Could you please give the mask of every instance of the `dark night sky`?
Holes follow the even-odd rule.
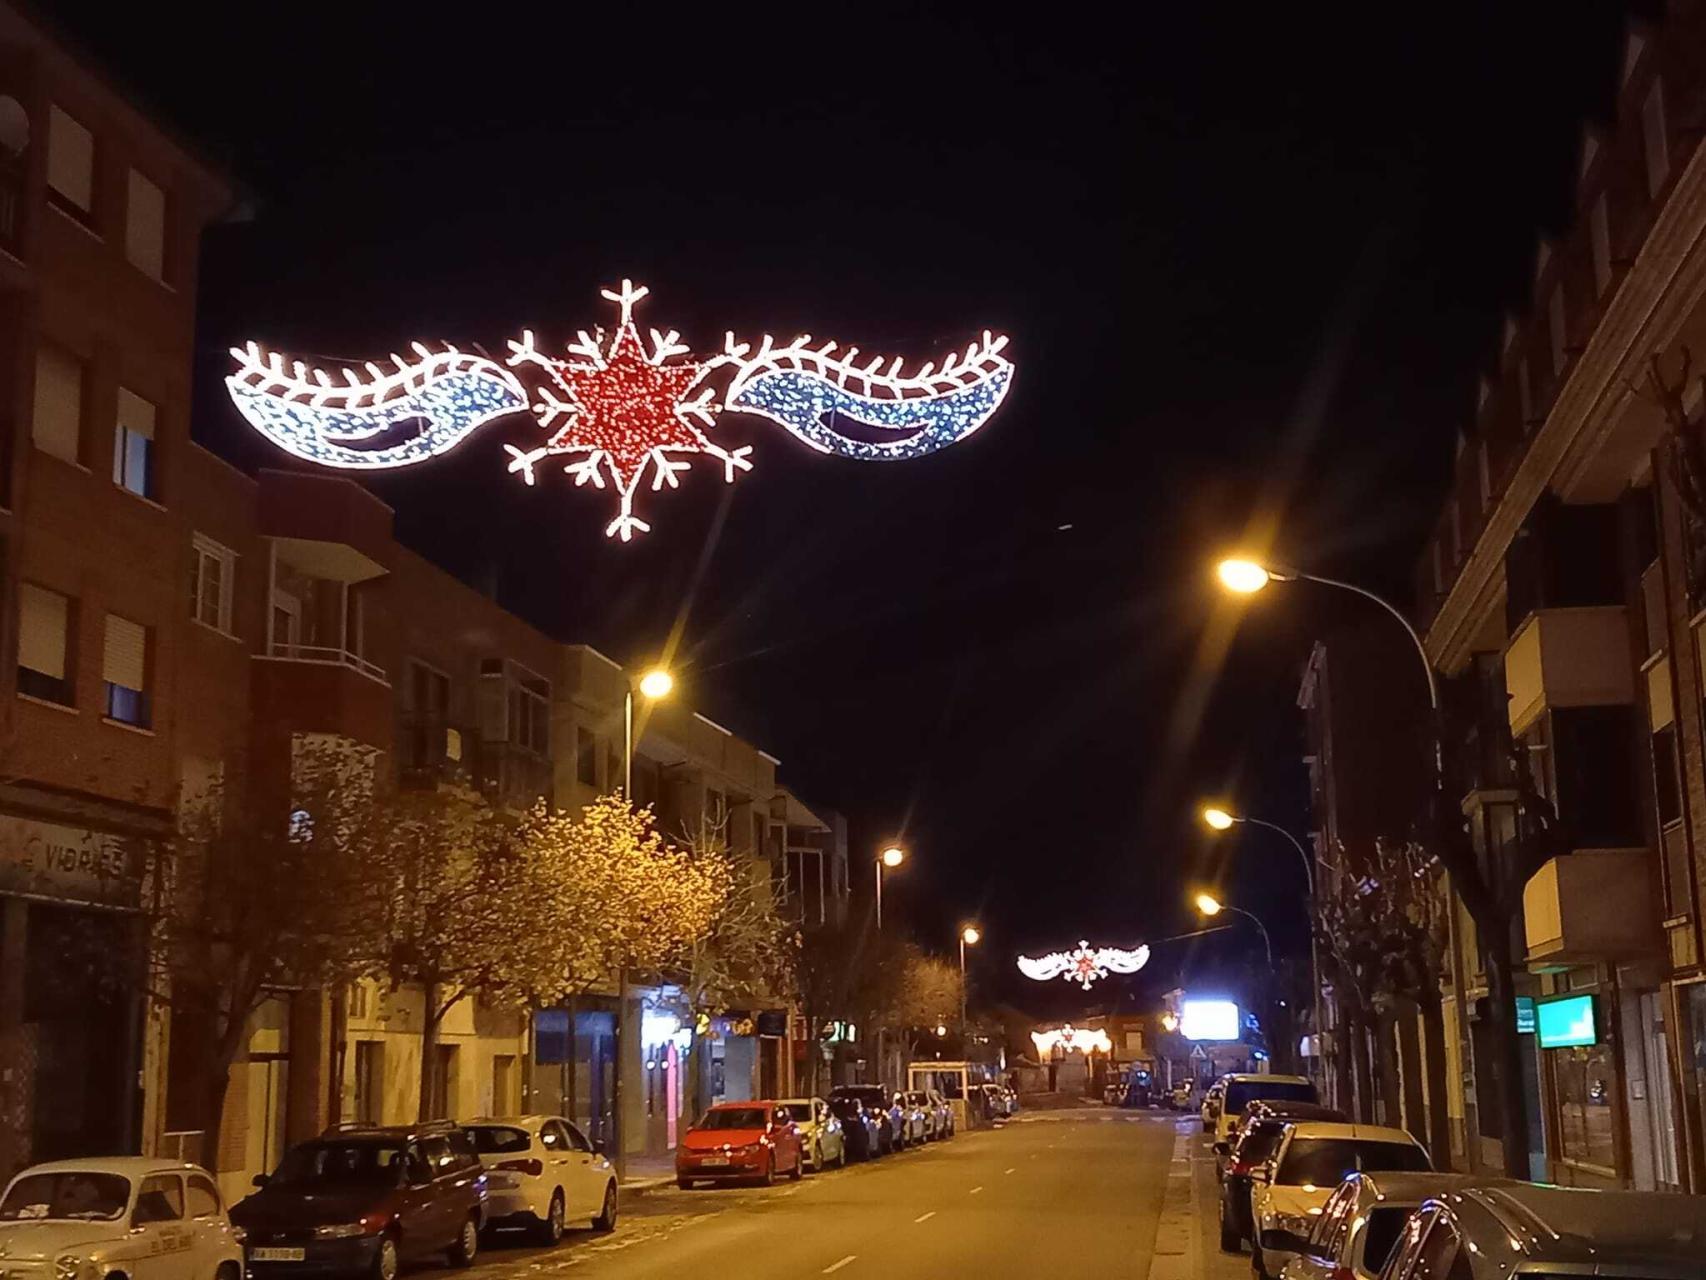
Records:
[[[251,337],[292,352],[368,358],[420,337],[497,348],[525,324],[554,340],[606,317],[595,291],[628,275],[653,287],[643,318],[713,347],[724,331],[810,333],[926,359],[990,328],[1009,333],[1019,375],[1005,409],[971,441],[914,464],[879,466],[816,457],[778,430],[745,419],[722,429],[757,443],[757,471],[728,490],[707,460],[650,510],[655,532],[628,547],[604,541],[607,503],[550,474],[528,492],[503,475],[501,443],[533,429],[524,421],[489,429],[453,457],[379,483],[406,539],[558,636],[641,661],[680,623],[684,681],[705,712],[778,755],[797,790],[850,814],[858,868],[880,837],[901,830],[917,856],[892,887],[924,939],[947,949],[959,916],[984,920],[990,978],[1017,948],[1153,937],[1191,927],[1183,890],[1205,877],[1268,912],[1282,944],[1302,945],[1292,855],[1258,841],[1205,845],[1190,812],[1205,791],[1301,828],[1305,807],[1294,696],[1309,639],[1346,606],[1293,588],[1236,617],[1212,592],[1206,566],[1236,541],[1269,537],[1285,558],[1407,596],[1410,573],[1504,307],[1521,302],[1539,228],[1565,223],[1581,121],[1609,101],[1619,44],[1617,8],[1574,4],[1405,5],[1402,26],[1360,16],[1385,7],[1143,5],[1062,8],[1060,22],[1005,22],[996,6],[843,7],[461,6],[293,6],[263,26],[231,5],[68,9],[59,18],[128,85],[238,174],[256,199],[254,219],[213,229],[204,241],[198,438],[250,465],[277,459],[249,442],[217,383],[228,344]]]

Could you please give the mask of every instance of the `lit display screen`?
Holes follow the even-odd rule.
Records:
[[[1557,1048],[1590,1046],[1597,1043],[1594,1000],[1592,994],[1582,994],[1561,999],[1541,1002],[1536,1005],[1537,1032],[1540,1048]]]
[[[1237,1041],[1240,1037],[1241,1020],[1238,1006],[1231,1001],[1211,999],[1186,999],[1180,1005],[1180,1034],[1189,1040],[1208,1041]]]

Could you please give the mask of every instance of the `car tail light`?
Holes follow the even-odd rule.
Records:
[[[543,1166],[542,1161],[536,1158],[509,1160],[496,1163],[494,1169],[517,1172],[536,1177],[541,1176],[543,1172]]]
[[[1229,1163],[1226,1171],[1229,1176],[1248,1176],[1251,1170],[1251,1166],[1243,1162],[1235,1160]]]

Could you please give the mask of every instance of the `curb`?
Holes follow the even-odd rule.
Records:
[[[1203,1264],[1199,1226],[1200,1209],[1188,1132],[1177,1132],[1153,1249],[1149,1280],[1203,1280]]]

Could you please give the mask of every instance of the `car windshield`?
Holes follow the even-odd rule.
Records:
[[[527,1131],[512,1126],[492,1125],[471,1126],[468,1130],[476,1150],[482,1154],[508,1154],[524,1152],[530,1149],[532,1138]]]
[[[1412,1211],[1410,1207],[1376,1208],[1370,1215],[1364,1234],[1362,1272],[1369,1274],[1379,1274],[1398,1239],[1404,1224]]]
[[[131,1183],[124,1176],[90,1171],[66,1171],[28,1175],[20,1178],[9,1188],[0,1204],[0,1221],[21,1221],[54,1219],[97,1220],[116,1220],[122,1216],[129,1201]]]
[[[829,1103],[830,1111],[839,1118],[846,1119],[856,1117],[860,1112],[860,1104],[857,1100],[849,1098],[832,1098]]]
[[[1223,1111],[1235,1115],[1241,1115],[1250,1101],[1260,1098],[1316,1102],[1318,1095],[1314,1085],[1308,1082],[1245,1081],[1233,1083],[1226,1088],[1222,1107]]]
[[[792,1102],[784,1104],[787,1110],[794,1120],[803,1122],[812,1120],[812,1108],[810,1103],[804,1102]]]
[[[767,1113],[763,1108],[753,1107],[714,1108],[707,1112],[697,1127],[703,1129],[721,1130],[742,1129],[763,1129],[767,1122]]]
[[[1300,1138],[1293,1141],[1286,1152],[1276,1180],[1279,1184],[1335,1187],[1350,1173],[1365,1170],[1401,1171],[1428,1171],[1430,1167],[1425,1153],[1414,1144],[1343,1138]]]
[[[1268,1123],[1257,1123],[1247,1129],[1235,1148],[1234,1158],[1241,1163],[1251,1165],[1262,1163],[1272,1158],[1284,1136],[1284,1126]]]
[[[332,1141],[303,1144],[287,1152],[271,1179],[271,1185],[284,1186],[357,1185],[391,1186],[399,1183],[405,1163],[405,1151],[402,1145],[393,1143]]]

